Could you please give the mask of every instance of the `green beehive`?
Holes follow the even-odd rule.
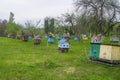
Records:
[[[90,58],[96,58],[94,59],[99,58],[100,50],[100,43],[91,43],[90,46]]]

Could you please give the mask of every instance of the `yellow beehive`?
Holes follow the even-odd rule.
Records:
[[[100,48],[100,58],[103,59],[111,60],[111,52],[112,46],[108,45],[101,45]]]
[[[114,60],[120,60],[120,46],[112,46],[112,55],[111,59]]]
[[[120,46],[118,45],[101,45],[100,48],[100,59],[111,60],[120,60]]]

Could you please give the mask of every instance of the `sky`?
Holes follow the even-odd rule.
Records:
[[[28,20],[39,20],[43,19],[48,16],[52,17],[56,17],[61,15],[62,14],[63,14],[72,10],[73,6],[73,0],[0,0],[0,19],[7,19],[8,21],[10,13],[11,12],[15,13],[14,14],[15,22],[19,23],[23,23]]]

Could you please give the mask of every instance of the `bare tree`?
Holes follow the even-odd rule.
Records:
[[[120,12],[120,5],[118,0],[75,0],[74,5],[75,3],[76,9],[76,10],[80,12],[82,16],[83,14],[86,18],[87,17],[88,20],[86,21],[88,22],[93,25],[90,25],[92,31],[93,28],[95,28],[99,31],[98,32],[106,34],[107,33],[108,33],[111,28],[116,24],[117,20],[117,16]],[[91,21],[88,21],[89,20]]]
[[[75,32],[76,19],[75,13],[66,13],[62,15],[64,19],[64,22],[68,23],[69,27],[69,30],[70,34],[76,33]]]
[[[37,29],[39,28],[39,25],[41,20],[39,20],[34,23],[33,22],[29,20],[29,21],[26,22],[25,25],[26,28],[24,32],[27,34],[32,35],[34,38],[36,33],[37,34],[38,34],[37,31],[38,33]]]

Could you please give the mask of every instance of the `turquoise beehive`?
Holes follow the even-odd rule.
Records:
[[[99,58],[100,52],[100,43],[91,43],[90,46],[90,58]]]

